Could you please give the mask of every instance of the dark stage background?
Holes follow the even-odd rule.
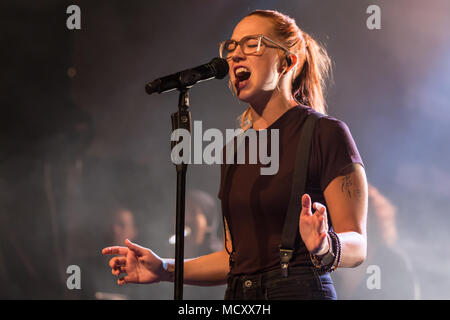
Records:
[[[391,298],[450,299],[449,207],[450,203],[450,150],[448,146],[450,131],[450,2],[445,0],[345,1],[223,1],[17,1],[3,0],[0,9],[1,59],[0,178],[0,299],[90,299],[111,297],[103,293],[112,293],[117,298],[148,299],[172,299],[172,284],[116,286],[101,250],[104,245],[114,244],[112,221],[118,208],[126,208],[134,218],[135,241],[151,248],[160,256],[169,257],[175,255],[168,239],[174,231],[175,169],[170,160],[170,113],[176,112],[177,92],[147,96],[143,84],[155,78],[207,62],[217,54],[218,43],[231,35],[234,25],[246,14],[255,9],[276,9],[295,17],[299,26],[326,46],[334,64],[334,83],[329,87],[327,99],[329,114],[346,122],[350,128],[365,163],[368,179],[396,208],[397,241],[394,246],[399,262],[388,255],[374,263],[381,266],[381,289],[367,289],[358,296],[345,285],[357,280],[363,285],[370,275],[366,264],[354,270],[338,271],[334,276],[341,285],[340,298]],[[236,117],[247,107],[228,91],[226,80],[197,84],[190,92],[193,120],[203,120],[203,128],[236,128]],[[188,170],[188,188],[207,191],[218,207],[219,165],[191,165]],[[224,288],[197,288],[186,286],[184,297],[194,299],[222,299]],[[381,30],[368,30],[366,8],[373,3],[381,8]],[[81,290],[68,290],[66,267],[77,264],[81,269]],[[81,10],[81,30],[68,30],[66,7],[77,4]],[[391,268],[407,265],[398,280],[390,280]]]

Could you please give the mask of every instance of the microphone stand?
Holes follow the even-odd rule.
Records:
[[[180,92],[179,97],[178,112],[171,114],[172,126],[173,131],[180,129],[186,129],[191,137],[191,129],[192,125],[191,114],[189,110],[189,98],[188,89],[198,82],[208,80],[213,78],[222,79],[228,74],[229,68],[226,59],[214,58],[210,63],[203,65],[168,76],[156,80],[146,85],[145,89],[148,94],[166,92],[177,88]],[[182,162],[176,165],[177,178],[176,201],[175,265],[174,290],[174,300],[182,300],[183,294],[184,242],[185,218],[185,200],[187,164]],[[171,141],[171,150],[173,150],[174,146],[181,141]],[[190,147],[189,149],[189,158],[190,160]]]
[[[174,290],[174,300],[183,300],[183,288],[184,250],[185,215],[185,203],[186,181],[187,164],[183,162],[176,164],[177,179],[176,200],[176,223],[175,246],[175,267]],[[190,135],[192,125],[191,114],[189,110],[189,97],[188,88],[182,86],[180,89],[178,108],[178,112],[171,114],[172,128],[174,130],[182,128],[189,131]],[[179,142],[171,141],[171,150]]]

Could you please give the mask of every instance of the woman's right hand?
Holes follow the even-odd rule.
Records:
[[[120,285],[128,283],[154,283],[167,280],[168,282],[170,279],[170,274],[163,267],[163,260],[149,249],[133,243],[126,238],[125,243],[126,247],[115,246],[111,247],[107,247],[102,250],[102,255],[120,255],[115,257],[114,257],[109,261],[109,265],[112,269],[112,274],[118,277],[122,274],[126,273],[126,275],[119,278],[116,282]]]

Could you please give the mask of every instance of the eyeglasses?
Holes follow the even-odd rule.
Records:
[[[278,43],[263,35],[252,35],[244,37],[239,41],[231,40],[222,41],[219,45],[219,49],[220,57],[226,59],[230,59],[232,58],[231,54],[234,52],[238,45],[241,47],[242,52],[246,55],[262,55],[265,47],[275,48],[279,48],[290,54],[292,53],[285,47]],[[270,43],[274,45],[270,45]]]

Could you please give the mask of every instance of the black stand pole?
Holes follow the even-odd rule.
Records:
[[[183,278],[184,256],[184,241],[185,219],[185,198],[186,180],[187,164],[182,162],[182,163],[176,165],[177,178],[176,211],[175,260],[174,296],[174,300],[183,300]],[[172,130],[181,129],[181,128],[187,130],[191,133],[191,115],[189,109],[189,96],[187,88],[184,88],[180,90],[178,109],[178,112],[171,114],[172,124]],[[171,145],[172,149],[176,145],[176,141],[172,141]]]

